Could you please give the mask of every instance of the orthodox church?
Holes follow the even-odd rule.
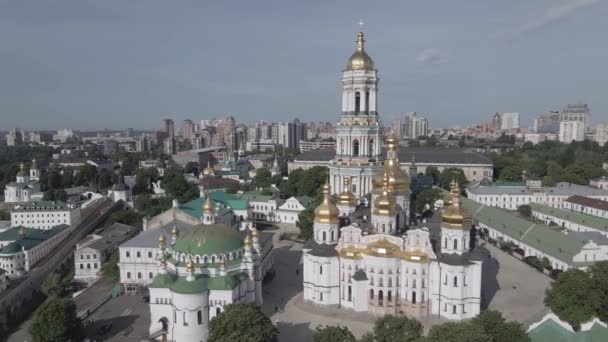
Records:
[[[41,187],[39,182],[40,174],[40,170],[38,167],[37,162],[34,158],[29,171],[29,176],[25,169],[24,163],[21,163],[19,172],[17,173],[15,182],[11,182],[6,185],[4,193],[4,201],[7,203],[22,203],[42,199]]]
[[[467,319],[476,316],[480,312],[482,263],[471,250],[471,216],[461,205],[460,188],[452,181],[449,204],[429,221],[416,226],[410,226],[410,178],[399,166],[397,155],[399,148],[398,138],[389,133],[382,145],[383,133],[377,111],[378,76],[373,61],[365,51],[363,32],[357,35],[357,49],[348,61],[342,76],[342,112],[337,128],[337,147],[336,156],[329,166],[330,180],[323,188],[324,200],[315,210],[314,237],[303,247],[303,277],[304,299],[310,302],[380,315],[389,314],[404,314],[416,317],[437,316],[455,320]],[[382,155],[383,146],[387,155]]]

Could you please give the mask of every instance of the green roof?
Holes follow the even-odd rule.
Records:
[[[206,275],[197,275],[193,281],[188,281],[186,277],[179,277],[168,287],[174,292],[182,294],[194,294],[209,290],[231,290],[240,284],[247,277],[244,273],[234,272],[223,276],[210,277]],[[156,280],[156,276],[153,282]]]
[[[149,287],[154,288],[170,288],[177,278],[177,276],[173,274],[169,273],[165,273],[167,274],[157,274],[154,278],[152,282],[149,286]]]
[[[237,210],[245,210],[249,207],[247,201],[238,198],[237,196],[220,191],[215,191],[209,193],[213,202],[217,206],[219,205],[226,208],[228,207]],[[207,197],[201,197],[196,199],[179,206],[179,210],[180,209],[189,215],[199,220],[202,216],[202,206]]]
[[[594,324],[589,330],[574,332],[567,329],[551,319],[549,319],[539,325],[527,333],[532,342],[544,342],[548,341],[555,342],[603,342],[608,341],[608,329],[597,323]]]
[[[14,211],[32,211],[43,210],[47,211],[54,210],[68,210],[66,203],[59,201],[34,201],[32,202],[27,202],[16,207]]]
[[[485,206],[480,203],[474,201],[466,198],[462,198],[464,208],[468,210],[472,217],[482,223],[493,228],[517,241],[521,241],[527,245],[566,263],[570,265],[574,265],[573,257],[580,252],[586,242],[582,239],[573,234],[566,235],[543,224],[535,223],[526,220],[518,216],[514,213],[497,207]]]
[[[13,241],[0,249],[0,254],[12,254],[20,251],[23,249],[28,250],[63,231],[70,226],[63,224],[47,230],[24,228],[25,237],[21,240],[20,235],[20,228],[16,227],[0,233],[0,241]]]
[[[210,225],[200,224],[193,227],[190,231],[180,238],[171,246],[171,250],[179,252],[197,255],[217,255],[238,250],[243,247],[243,237],[241,233],[234,229],[223,224],[216,224]]]
[[[564,209],[554,208],[547,206],[535,203],[530,203],[531,210],[547,215],[553,216],[563,220],[569,221],[577,224],[603,231],[608,232],[608,219],[606,219],[590,215],[568,210]]]

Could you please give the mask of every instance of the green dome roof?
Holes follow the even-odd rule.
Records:
[[[244,245],[243,240],[243,236],[237,231],[223,224],[219,224],[207,225],[201,224],[193,227],[187,234],[180,237],[171,248],[173,251],[195,255],[209,255],[227,253],[241,249]]]

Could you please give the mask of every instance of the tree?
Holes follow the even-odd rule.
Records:
[[[422,335],[422,324],[416,319],[403,316],[386,315],[376,320],[373,332],[373,342],[406,342],[418,340]],[[369,339],[371,337],[365,337]]]
[[[338,326],[326,326],[322,327],[318,326],[313,334],[313,342],[356,342],[354,335],[346,327]]]
[[[427,203],[432,207],[435,202],[439,199],[444,198],[441,190],[437,188],[432,188],[423,191],[416,195],[416,200],[415,204],[417,212],[422,212],[424,208]]]
[[[296,221],[296,225],[300,230],[300,237],[307,240],[313,237],[314,213],[314,209],[305,209],[298,214],[298,220]]]
[[[59,274],[53,272],[45,279],[41,285],[41,291],[48,297],[58,297],[63,296],[64,292],[64,285],[61,278]]]
[[[33,320],[30,329],[31,334],[34,342],[75,341],[81,341],[84,336],[84,330],[81,322],[77,317],[75,304],[69,299],[63,299],[54,297],[49,299],[38,308],[34,314]]]
[[[514,182],[518,182],[522,180],[522,172],[523,172],[522,168],[518,165],[513,165],[508,167],[507,167],[502,170],[499,175],[499,180],[503,181]]]
[[[236,303],[227,305],[224,312],[212,319],[209,325],[209,342],[226,342],[239,341],[262,342],[277,342],[278,330],[265,315],[261,311],[255,304]]]
[[[608,322],[608,261],[597,261],[590,269],[591,284],[593,289],[597,294],[599,298],[596,311],[597,313],[597,317],[604,322]]]
[[[430,330],[425,340],[427,342],[444,342],[448,341],[453,342],[485,342],[492,341],[488,335],[484,331],[482,327],[471,322],[449,322],[433,326]]]
[[[547,289],[545,295],[545,304],[562,320],[566,321],[577,331],[581,323],[590,319],[595,315],[598,304],[601,300],[598,292],[593,290],[590,274],[584,271],[576,269],[570,269],[560,274],[557,280],[552,283],[551,288]]]
[[[440,173],[439,181],[440,187],[449,191],[452,180],[455,180],[460,186],[461,190],[465,189],[468,182],[464,173],[462,169],[458,168],[446,168]]]
[[[528,218],[532,217],[532,210],[530,206],[531,205],[521,205],[517,207],[517,210],[520,216],[522,216],[523,218],[530,219]]]
[[[118,280],[120,275],[119,270],[118,264],[119,258],[118,252],[116,252],[111,255],[109,260],[102,266],[102,273],[105,278],[112,280]]]
[[[67,199],[67,193],[62,189],[50,189],[46,191],[45,191],[43,195],[43,200],[48,201],[60,201],[65,202]]]
[[[266,188],[270,186],[271,184],[271,173],[267,168],[263,167],[256,170],[256,174],[253,179],[253,182],[256,188]]]
[[[521,324],[517,322],[506,322],[499,311],[487,310],[488,311],[483,311],[476,317],[472,319],[471,324],[481,327],[485,334],[490,337],[492,342],[528,342],[530,340],[525,330]]]
[[[194,174],[198,173],[199,169],[199,164],[195,162],[189,162],[185,165],[184,172],[187,174]]]
[[[435,185],[439,183],[440,172],[437,167],[434,166],[430,166],[426,168],[425,173],[425,174],[423,175],[432,177],[433,181],[434,186]]]

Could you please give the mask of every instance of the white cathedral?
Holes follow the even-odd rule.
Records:
[[[471,217],[461,205],[459,186],[453,182],[449,200],[440,217],[435,217],[431,222],[408,228],[410,212],[410,178],[400,167],[397,158],[399,143],[395,135],[389,134],[382,145],[383,132],[377,111],[378,76],[373,61],[365,51],[363,32],[357,35],[357,49],[348,61],[342,76],[342,112],[337,127],[337,153],[329,168],[330,180],[323,188],[324,200],[315,210],[314,236],[303,248],[303,277],[304,299],[310,302],[380,315],[389,314],[404,314],[416,317],[437,316],[457,320],[474,317],[480,312],[481,298],[482,262],[471,251]],[[365,197],[371,193],[371,201],[366,205]],[[383,156],[383,146],[386,151],[386,160]]]

